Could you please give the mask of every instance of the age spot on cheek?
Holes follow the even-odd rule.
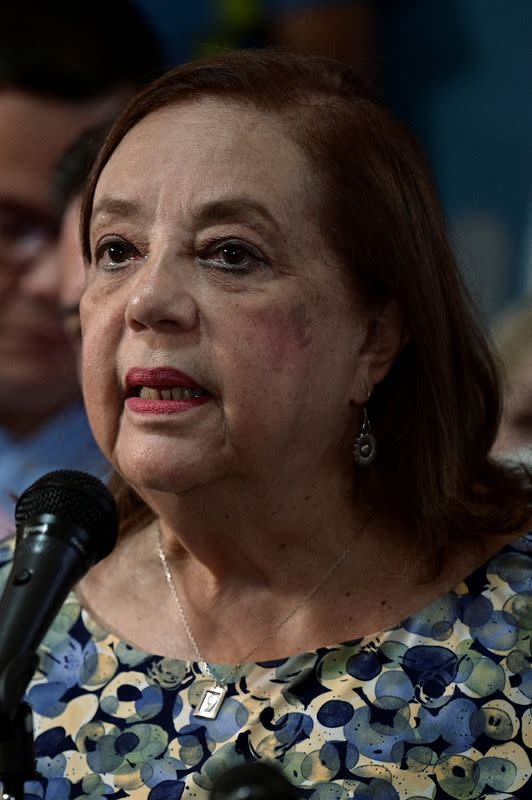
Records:
[[[312,341],[312,332],[310,323],[310,319],[306,305],[304,303],[300,303],[292,309],[289,319],[289,326],[294,340],[301,349],[307,348]]]
[[[253,330],[244,335],[243,340],[246,354],[253,353],[252,358],[256,359],[256,353],[260,351],[265,369],[278,373],[282,372],[291,364],[298,359],[298,355],[307,350],[313,339],[311,321],[306,305],[301,302],[283,310],[267,308],[262,311],[260,315],[255,317]]]

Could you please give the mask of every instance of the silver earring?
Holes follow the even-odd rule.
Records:
[[[367,466],[373,462],[376,456],[377,447],[375,438],[371,431],[371,426],[365,406],[363,413],[363,419],[362,428],[360,432],[357,436],[354,443],[353,451],[355,462],[360,466]]]

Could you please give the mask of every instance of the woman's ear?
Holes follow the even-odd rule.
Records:
[[[365,405],[374,386],[384,379],[409,339],[404,323],[403,315],[395,301],[389,301],[368,316],[364,341],[359,352],[359,360],[356,377],[353,383],[352,401],[358,405]]]

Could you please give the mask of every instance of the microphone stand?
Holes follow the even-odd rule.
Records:
[[[3,669],[0,676],[0,782],[3,786],[2,800],[24,800],[24,782],[39,777],[35,767],[35,757],[33,733],[33,719],[31,707],[22,700],[27,686],[35,670],[38,658],[33,652],[16,655]]]

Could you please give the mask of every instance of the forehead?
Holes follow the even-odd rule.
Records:
[[[280,120],[273,115],[259,112],[237,103],[206,99],[164,108],[149,115],[127,133],[104,168],[96,187],[95,202],[104,194],[130,199],[142,197],[144,201],[164,202],[164,209],[188,206],[235,194],[251,196],[274,207],[281,213],[300,211],[308,215],[310,206],[316,200],[308,161],[302,150],[290,137]]]

